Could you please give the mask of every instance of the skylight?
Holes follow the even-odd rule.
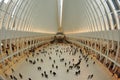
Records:
[[[60,0],[60,28],[62,25],[62,17],[63,5],[63,0]]]
[[[11,0],[4,0],[4,4],[5,2],[6,4]],[[0,0],[1,3],[3,0]]]
[[[4,4],[5,2],[6,4],[11,0],[4,0]]]
[[[20,1],[21,0],[19,0],[14,8],[13,12],[12,13],[12,18],[14,15],[16,10],[18,5],[19,5]]]

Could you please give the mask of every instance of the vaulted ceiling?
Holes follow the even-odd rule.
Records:
[[[37,1],[33,3],[35,3],[34,9],[33,7],[31,18],[32,16],[32,24],[33,28],[37,29],[38,31],[49,32],[57,32],[58,26],[58,10],[57,12],[58,8],[57,10],[58,5],[57,4],[57,0],[35,0]]]
[[[1,16],[0,14],[1,20],[1,27],[5,27],[7,29],[19,30],[30,31],[38,32],[51,33],[55,33],[57,32],[59,27],[62,27],[64,33],[76,33],[89,32],[100,31],[109,30],[120,29],[119,23],[120,3],[120,1],[118,0],[0,0]],[[63,4],[61,4],[61,1],[63,1]]]
[[[34,28],[41,31],[53,32],[57,32],[58,28],[59,26],[60,28],[60,2],[56,0],[36,0],[35,4],[36,4],[33,9],[32,18],[32,24],[33,28]],[[81,30],[86,30],[87,24],[83,25],[85,26],[81,25],[84,23],[88,23],[86,22],[85,22],[87,18],[86,19],[84,12],[85,14],[85,7],[84,9],[85,5],[84,7],[85,3],[83,6],[84,1],[82,0],[64,0],[63,2],[62,19],[61,26],[63,29],[63,31],[67,33],[68,32],[80,32]],[[84,29],[83,28],[84,26]]]

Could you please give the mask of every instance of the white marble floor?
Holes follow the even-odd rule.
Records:
[[[104,66],[98,63],[96,60],[96,64],[93,64],[94,59],[91,60],[90,58],[89,61],[87,62],[89,64],[89,67],[86,67],[86,63],[83,58],[80,65],[80,67],[81,69],[80,70],[81,70],[81,72],[80,75],[77,76],[75,74],[76,69],[73,68],[72,70],[69,71],[69,73],[66,72],[67,69],[68,69],[69,66],[68,63],[69,61],[71,61],[71,65],[72,63],[77,63],[78,60],[79,58],[79,55],[81,55],[80,52],[77,52],[76,55],[73,56],[73,55],[69,55],[69,52],[64,52],[65,48],[68,48],[69,47],[69,45],[64,45],[64,46],[63,45],[58,45],[56,46],[55,44],[51,45],[45,48],[45,51],[47,51],[48,53],[41,53],[39,52],[40,53],[39,56],[32,57],[32,56],[27,59],[30,59],[30,60],[37,60],[38,57],[39,59],[43,59],[44,62],[42,64],[41,61],[39,61],[34,65],[29,63],[29,62],[27,62],[24,60],[15,68],[15,72],[11,74],[14,75],[18,78],[18,80],[28,80],[28,78],[31,78],[32,80],[113,80],[111,76],[109,73],[103,66]],[[44,71],[46,71],[46,73],[48,74],[48,78],[46,78],[41,76],[41,73],[43,73]],[[52,68],[53,60],[57,61],[55,62],[55,65],[58,65],[58,69],[55,68]],[[50,70],[55,71],[57,75],[55,77],[52,74],[50,74]],[[57,56],[55,50],[56,50],[58,49],[62,51],[62,54],[59,59],[60,52],[57,52]],[[93,74],[94,75],[92,79],[87,79],[89,74]],[[37,68],[38,66],[41,66],[42,69],[41,71],[38,71]],[[20,79],[20,77],[19,77],[19,73],[21,73],[23,75],[23,79]],[[60,58],[64,58],[65,60],[64,62],[60,62]],[[51,56],[52,57],[52,60],[49,60],[49,56]],[[65,62],[67,62],[67,66],[65,67]],[[75,60],[72,62],[73,57]],[[54,49],[50,50],[50,48],[54,48]],[[48,53],[51,55],[48,55]],[[58,46],[58,48],[56,48]],[[50,54],[51,52],[52,54]],[[46,54],[46,56],[44,54]]]

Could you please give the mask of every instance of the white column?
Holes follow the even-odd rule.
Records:
[[[117,49],[115,58],[115,62],[117,62],[117,60],[119,53],[119,41],[117,41]],[[115,64],[114,63],[113,70],[115,68]]]

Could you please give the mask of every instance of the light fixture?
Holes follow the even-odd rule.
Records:
[[[1,43],[1,46],[3,46],[3,43]]]

